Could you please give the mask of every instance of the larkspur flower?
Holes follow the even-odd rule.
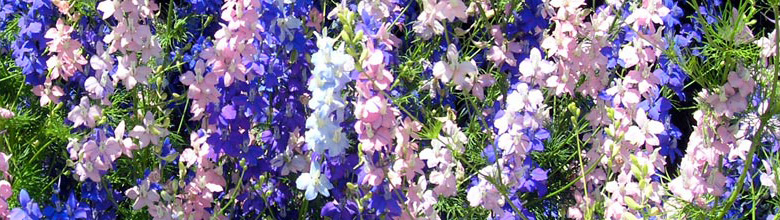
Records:
[[[133,205],[133,210],[138,210],[148,206],[149,207],[153,206],[160,198],[159,193],[155,190],[150,188],[152,184],[148,178],[140,182],[140,185],[135,186],[125,191],[127,197],[134,200]]]
[[[26,190],[22,189],[19,195],[19,202],[22,207],[14,208],[11,212],[8,217],[11,219],[30,220],[34,220],[39,219],[43,216],[37,203],[32,200]]]
[[[102,109],[97,105],[91,105],[89,98],[85,96],[81,98],[79,105],[74,107],[68,114],[68,120],[73,121],[73,127],[78,127],[82,125],[90,128],[94,128],[96,124],[96,121],[102,117]]]
[[[309,172],[303,173],[296,179],[296,185],[299,190],[305,190],[305,198],[308,200],[312,200],[316,198],[319,193],[326,197],[330,196],[329,190],[333,188],[333,186],[330,182],[325,175],[322,175],[321,170],[321,165],[316,162],[312,162],[310,166]]]

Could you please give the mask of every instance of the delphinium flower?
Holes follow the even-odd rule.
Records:
[[[83,66],[87,64],[87,60],[81,54],[81,43],[71,37],[73,30],[71,26],[65,24],[61,17],[57,22],[56,26],[47,31],[44,37],[51,40],[47,43],[47,48],[51,55],[47,61],[47,65],[51,73],[50,79],[53,80],[61,77],[63,80],[68,81],[77,71],[81,71]]]
[[[574,195],[577,205],[568,209],[568,217],[579,219],[586,217],[593,217],[596,201],[604,200],[604,218],[637,218],[648,213],[662,210],[662,197],[665,193],[659,182],[650,178],[665,165],[665,155],[660,155],[661,135],[667,135],[666,128],[669,118],[657,103],[660,87],[664,85],[652,67],[665,47],[660,30],[661,18],[670,11],[659,1],[643,1],[630,10],[613,2],[596,10],[589,21],[585,21],[587,14],[580,9],[584,2],[550,3],[552,20],[558,24],[542,45],[558,64],[557,69],[544,82],[545,86],[555,90],[556,95],[579,93],[595,101],[586,117],[594,130],[605,128],[595,133],[585,135],[591,142],[591,149],[583,152],[583,157],[592,161],[580,161],[583,168],[593,172],[581,173],[585,177],[576,183]],[[621,27],[615,44],[610,43],[611,30],[613,22],[619,23]],[[614,57],[626,73],[620,78],[615,76],[612,71],[616,66],[610,65]],[[586,82],[577,84],[582,77]],[[600,155],[605,155],[603,159],[598,159]],[[594,193],[603,190],[604,194]]]
[[[213,73],[223,78],[224,85],[229,86],[235,81],[246,81],[249,70],[246,63],[257,52],[254,48],[250,46],[256,39],[256,26],[252,25],[258,20],[259,16],[257,10],[260,6],[260,2],[235,0],[228,0],[223,4],[222,18],[227,22],[215,35],[214,48],[205,50],[203,55],[208,61],[208,63],[212,68]]]
[[[102,116],[102,108],[98,105],[91,105],[90,100],[87,96],[83,96],[80,101],[79,106],[74,106],[68,114],[68,120],[73,121],[73,127],[78,127],[82,125],[90,128],[94,128],[98,119]]]
[[[8,218],[12,219],[16,219],[33,220],[42,218],[42,214],[40,208],[36,202],[30,198],[28,193],[25,189],[21,189],[19,196],[19,200],[20,206],[19,208],[14,208],[8,216]]]
[[[384,68],[384,56],[382,52],[369,47],[369,58],[363,62],[364,66],[364,71],[358,79],[356,86],[359,95],[358,102],[356,106],[355,115],[360,122],[355,124],[355,129],[358,133],[365,152],[371,154],[376,151],[382,151],[391,144],[392,138],[392,131],[395,125],[395,119],[400,113],[396,108],[392,107],[382,92],[388,89],[393,80],[392,74]]]
[[[78,201],[74,193],[70,193],[66,201],[62,202],[57,194],[57,190],[56,189],[52,196],[52,201],[53,206],[47,205],[44,209],[42,213],[44,217],[51,219],[87,219],[90,208],[87,203]]]
[[[112,168],[112,163],[122,154],[123,149],[116,145],[107,145],[106,131],[98,128],[93,134],[82,140],[72,139],[68,145],[68,149],[71,159],[76,161],[76,173],[81,182],[89,179],[95,182],[100,182],[102,174],[100,174]]]
[[[81,198],[88,200],[91,205],[87,214],[89,219],[101,219],[99,218],[113,219],[117,218],[117,207],[114,202],[122,202],[124,199],[124,194],[120,191],[112,189],[112,184],[107,181],[102,183],[98,183],[90,181],[82,182],[80,189],[81,191]]]
[[[190,112],[194,114],[191,120],[196,120],[202,118],[206,107],[209,103],[218,103],[220,94],[216,87],[219,79],[215,73],[210,72],[206,72],[205,64],[203,60],[198,59],[194,69],[185,73],[180,76],[180,80],[184,85],[188,86],[187,97],[193,100],[192,106]]]
[[[154,1],[110,0],[99,2],[97,9],[102,13],[102,19],[105,20],[113,17],[117,22],[117,26],[112,29],[111,33],[104,37],[103,42],[108,44],[108,53],[120,52],[122,54],[117,56],[118,64],[117,71],[112,77],[115,84],[121,81],[127,89],[133,89],[137,83],[147,84],[147,78],[152,71],[151,68],[144,65],[155,55],[159,54],[161,51],[158,41],[152,39],[151,20],[158,7]],[[142,54],[139,58],[137,53]]]
[[[84,83],[84,89],[92,99],[101,100],[101,104],[106,105],[110,104],[109,98],[110,94],[113,94],[115,89],[110,74],[113,68],[114,61],[109,53],[104,48],[102,41],[95,44],[96,50],[96,54],[90,56],[90,68],[94,70],[94,75],[87,78]]]
[[[14,117],[15,117],[15,113],[12,111],[8,109],[0,107],[0,118],[6,119],[10,119]]]
[[[446,61],[443,59],[435,63],[433,69],[433,76],[446,84],[452,82],[456,89],[461,90],[465,92],[469,92],[481,100],[484,99],[484,87],[488,87],[496,82],[490,74],[480,74],[474,61],[474,60],[459,62],[458,50],[454,44],[450,44],[447,48],[446,57]]]
[[[767,160],[762,160],[762,163],[765,170],[765,172],[761,172],[760,177],[760,181],[761,185],[766,187],[769,188],[770,195],[773,197],[777,195],[778,191],[777,175],[778,171],[774,168],[778,166],[773,166],[770,164],[772,163]]]
[[[142,124],[137,125],[133,127],[132,131],[129,131],[128,135],[138,140],[138,147],[143,148],[150,145],[158,145],[161,139],[167,136],[170,132],[166,129],[164,124],[161,124],[156,121],[153,113],[148,110],[142,119]],[[139,111],[139,116],[141,115]]]
[[[261,97],[268,102],[255,116],[262,123],[270,122],[269,126],[259,134],[258,145],[266,150],[254,167],[248,166],[253,177],[263,176],[245,182],[249,185],[246,192],[239,196],[239,200],[244,204],[240,213],[246,215],[260,215],[267,209],[281,218],[298,215],[299,210],[295,209],[292,203],[294,184],[286,184],[282,179],[308,170],[311,165],[308,153],[311,148],[306,145],[305,129],[306,123],[306,105],[310,97],[306,88],[307,79],[310,75],[311,64],[306,59],[317,50],[313,37],[306,37],[306,29],[303,24],[310,11],[315,10],[313,5],[296,2],[277,2],[265,2],[262,7],[265,11],[259,19],[261,30],[262,42],[256,42],[259,56],[255,63],[262,71],[263,79],[256,84]],[[327,163],[324,163],[321,175],[329,177]],[[263,187],[252,187],[255,185],[263,185]]]
[[[547,119],[545,115],[536,113],[545,108],[541,91],[524,82],[520,82],[515,84],[507,97],[506,108],[496,113],[494,121],[495,141],[493,146],[499,148],[492,151],[491,155],[486,156],[493,158],[493,163],[479,171],[480,174],[468,192],[467,198],[471,206],[482,206],[493,211],[492,215],[499,217],[508,217],[520,215],[522,213],[515,213],[514,208],[518,208],[526,215],[530,214],[521,207],[516,207],[520,202],[515,194],[521,192],[536,192],[540,195],[546,194],[546,186],[547,172],[540,168],[530,160],[529,153],[533,151],[540,151],[544,149],[542,142],[549,137],[549,132],[542,127]],[[504,185],[510,187],[505,196],[497,191],[501,186],[493,184]],[[496,196],[501,199],[495,200]]]
[[[60,102],[59,98],[65,94],[62,88],[58,85],[54,85],[51,81],[47,79],[43,84],[33,87],[33,93],[38,96],[40,96],[40,105],[43,106],[50,104],[56,104]]]
[[[506,97],[506,102],[497,104],[494,113],[488,114],[491,127],[489,131],[493,139],[493,144],[487,146],[483,153],[489,164],[478,171],[467,191],[467,200],[470,206],[481,206],[491,211],[491,216],[499,218],[518,218],[522,215],[531,218],[535,218],[523,205],[519,193],[535,193],[541,196],[546,194],[547,172],[531,159],[530,152],[544,150],[543,141],[549,138],[549,132],[543,127],[548,119],[541,85],[556,68],[555,63],[546,60],[543,53],[538,49],[543,30],[547,26],[539,7],[542,2],[529,1],[522,11],[512,15],[523,18],[523,22],[507,24],[505,34],[500,25],[489,28],[500,47],[506,47],[506,49],[493,47],[490,52],[491,60],[509,74],[510,87]],[[500,192],[503,187],[506,192]]]
[[[203,129],[189,135],[191,147],[186,149],[182,152],[179,163],[183,163],[180,170],[181,175],[164,183],[158,183],[159,171],[153,171],[145,181],[149,181],[149,189],[141,182],[139,190],[146,190],[152,194],[147,194],[146,200],[149,212],[153,217],[167,219],[180,217],[185,218],[203,219],[217,213],[211,213],[210,209],[215,209],[213,203],[217,193],[225,191],[227,184],[222,175],[222,171],[214,162],[218,158],[212,147],[207,143],[208,135]]]
[[[424,39],[429,39],[434,35],[441,35],[445,30],[445,26],[441,23],[446,20],[453,22],[457,19],[465,22],[469,16],[466,14],[467,6],[460,0],[424,0],[422,6],[423,10],[419,15],[415,24],[414,25],[413,30]]]
[[[489,30],[494,39],[496,43],[488,51],[488,58],[496,64],[496,65],[501,66],[505,64],[512,67],[517,67],[517,62],[514,57],[514,53],[520,53],[522,49],[520,43],[512,41],[509,39],[504,38],[504,34],[501,29],[499,25],[495,25]]]
[[[159,194],[155,188],[156,183],[151,182],[150,178],[146,178],[142,180],[139,180],[139,184],[130,188],[125,191],[126,196],[130,199],[134,201],[132,206],[134,210],[138,210],[147,207],[151,207],[158,202],[160,198]]]
[[[307,130],[305,134],[307,145],[313,152],[324,156],[326,151],[329,157],[337,157],[345,153],[345,150],[349,147],[349,143],[339,124],[343,120],[344,108],[346,104],[340,92],[349,80],[349,72],[354,69],[354,61],[352,57],[344,53],[344,43],[338,49],[334,49],[336,40],[327,36],[327,32],[325,30],[322,35],[317,34],[317,45],[319,50],[312,55],[311,62],[315,66],[308,84],[313,98],[308,101],[308,107],[314,110],[306,120],[306,126]],[[324,196],[328,196],[328,191],[320,191]],[[311,163],[320,163],[313,158]],[[310,200],[315,198],[306,196]],[[301,184],[295,184],[302,188]]]
[[[301,190],[305,190],[305,198],[308,200],[312,200],[316,198],[320,194],[326,197],[330,196],[329,191],[333,186],[330,182],[325,175],[322,174],[321,165],[316,162],[312,162],[310,167],[309,172],[303,173],[296,179],[296,184],[297,188]]]
[[[47,78],[47,67],[46,63],[48,56],[44,54],[47,40],[44,36],[47,29],[54,23],[56,17],[56,12],[50,1],[44,0],[35,0],[33,1],[26,1],[24,8],[29,9],[19,18],[18,25],[20,30],[12,49],[16,65],[22,68],[22,72],[25,76],[25,82],[37,88],[41,91],[57,91],[60,87],[49,85],[42,87]],[[57,102],[59,96],[48,96],[51,92],[39,92],[35,95],[46,96],[49,100],[41,104],[47,104],[51,101]]]
[[[723,158],[729,156],[729,152],[737,150],[742,151],[740,146],[750,146],[752,142],[746,135],[740,135],[732,129],[733,125],[730,120],[735,114],[746,110],[748,106],[747,99],[755,87],[755,83],[750,77],[748,70],[743,67],[738,67],[737,71],[730,71],[727,82],[717,91],[711,91],[705,90],[699,93],[699,102],[710,107],[694,112],[694,117],[697,122],[691,135],[686,153],[680,164],[681,174],[669,183],[669,190],[682,200],[702,206],[706,205],[703,195],[709,195],[721,196],[726,179],[718,165],[723,163]]]
[[[20,1],[14,0],[2,0],[0,3],[0,30],[7,30],[8,26],[16,16],[28,11],[27,6],[27,2]],[[0,40],[0,54],[9,54],[10,51],[10,47],[13,42],[8,42],[4,40]]]

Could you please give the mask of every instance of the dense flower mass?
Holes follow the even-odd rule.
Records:
[[[780,174],[780,111],[779,26],[780,0],[748,1],[609,0],[605,1],[563,0],[491,1],[459,0],[97,0],[0,0],[0,219],[608,219],[774,219],[778,214]]]

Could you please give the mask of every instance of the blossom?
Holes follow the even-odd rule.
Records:
[[[333,186],[327,178],[326,176],[321,174],[321,165],[318,163],[313,161],[310,166],[310,170],[306,173],[302,173],[296,180],[296,185],[299,190],[305,190],[305,198],[308,200],[312,200],[316,198],[319,193],[326,197],[330,196],[329,190],[333,188]]]
[[[468,17],[467,12],[466,14],[467,9],[466,5],[460,0],[441,0],[436,4],[436,8],[440,16],[454,22],[456,18],[462,21],[466,22]]]
[[[644,109],[639,109],[634,119],[636,125],[630,127],[626,133],[626,139],[630,141],[632,144],[640,146],[646,143],[653,146],[659,146],[659,140],[656,135],[660,134],[664,129],[664,125],[660,122],[654,120],[648,119]]]
[[[525,78],[530,79],[536,79],[540,80],[546,78],[545,76],[552,73],[555,69],[555,65],[551,62],[543,59],[540,52],[537,48],[532,48],[529,57],[522,61],[519,66],[519,70]]]
[[[150,188],[152,184],[148,178],[141,181],[140,185],[138,185],[126,190],[125,193],[128,198],[135,200],[132,206],[134,210],[139,210],[145,207],[152,207],[160,198],[160,197],[156,190]]]
[[[8,208],[9,208],[7,201],[12,195],[13,193],[11,186],[11,185],[8,181],[4,180],[0,180],[0,216],[8,216],[9,212]]]
[[[11,119],[11,118],[15,117],[15,113],[5,108],[0,107],[0,117],[6,119]]]
[[[73,128],[78,127],[82,125],[86,126],[90,128],[94,128],[96,124],[96,119],[99,119],[102,115],[102,111],[100,106],[90,104],[90,100],[85,96],[81,98],[79,105],[74,107],[68,114],[68,119],[73,122]]]
[[[71,77],[75,74],[76,71],[80,71],[83,65],[87,64],[87,60],[80,54],[81,47],[81,43],[71,38],[70,35],[73,30],[72,26],[65,25],[63,19],[59,19],[55,28],[52,28],[47,31],[44,37],[52,40],[47,43],[49,51],[57,54],[50,57],[46,63],[51,72],[51,79],[55,79],[61,77],[67,81]]]
[[[437,0],[424,0],[423,3],[422,12],[418,15],[417,20],[413,28],[416,33],[421,35],[423,39],[430,39],[434,34],[438,35],[444,32],[444,27],[441,22],[440,12],[438,7],[436,7],[437,3]]]
[[[120,81],[122,81],[127,89],[132,89],[139,83],[144,84],[148,84],[147,80],[149,76],[152,72],[152,68],[145,66],[139,66],[136,54],[127,55],[118,57],[119,63],[117,70],[114,76],[114,82],[115,84]]]
[[[515,112],[527,110],[530,111],[534,111],[539,108],[543,101],[544,101],[544,97],[541,91],[537,89],[529,88],[529,85],[525,83],[518,83],[515,90],[514,90],[507,95],[507,110],[510,111]]]
[[[472,59],[471,61],[459,62],[457,47],[453,44],[450,44],[447,49],[446,56],[446,63],[443,59],[435,63],[433,69],[433,76],[445,83],[453,82],[456,85],[462,87],[469,87],[471,86],[467,80],[468,74],[472,74],[478,71],[475,63]]]
[[[354,69],[354,59],[345,53],[343,43],[338,49],[334,50],[335,39],[328,37],[326,32],[322,35],[318,35],[317,45],[319,49],[316,53],[312,54],[311,62],[315,66],[308,84],[309,88],[312,92],[312,99],[308,101],[308,107],[315,110],[307,119],[305,125],[308,130],[305,133],[307,145],[319,154],[327,150],[330,156],[337,156],[343,154],[345,149],[349,147],[349,143],[339,124],[342,120],[342,116],[338,115],[334,118],[331,113],[335,112],[341,114],[346,104],[340,94],[340,92],[345,86],[349,79],[348,73]]]
[[[129,133],[130,136],[138,139],[139,144],[138,147],[143,148],[151,144],[158,145],[160,138],[164,137],[168,135],[168,130],[156,123],[154,116],[151,111],[147,111],[143,119],[143,125],[136,125]]]
[[[39,219],[43,216],[37,203],[34,202],[30,197],[28,193],[25,189],[21,189],[19,196],[19,200],[20,206],[19,208],[14,208],[8,216],[11,219],[25,219],[23,220],[32,219]]]
[[[52,81],[48,81],[42,85],[35,86],[33,89],[33,93],[38,96],[40,96],[40,106],[44,106],[50,103],[56,104],[59,103],[59,98],[65,94],[61,87],[56,85],[52,85]]]
[[[132,150],[136,149],[137,147],[130,138],[125,138],[125,131],[126,127],[125,125],[125,121],[121,121],[117,126],[114,131],[115,137],[111,137],[106,140],[106,146],[114,149],[118,148],[122,149],[122,153],[123,153],[132,159],[133,155]]]
[[[768,187],[772,196],[776,196],[778,191],[778,186],[776,180],[777,178],[775,173],[774,168],[769,161],[765,160],[762,160],[763,167],[768,171],[766,173],[762,172],[760,175],[760,181],[762,186],[764,186]]]

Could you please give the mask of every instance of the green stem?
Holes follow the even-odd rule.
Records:
[[[241,188],[243,184],[243,179],[246,169],[242,168],[241,176],[240,177],[238,183],[235,188],[232,195],[231,194],[230,201],[223,207],[222,208],[218,213],[211,218],[213,219],[217,218],[220,216],[226,211],[228,207],[231,207],[236,200],[237,195],[240,190],[241,192]]]
[[[309,200],[304,198],[303,205],[302,204],[302,209],[300,209],[298,220],[304,220],[305,218],[305,214],[307,213],[308,205]]]
[[[176,133],[179,134],[181,130],[183,123],[185,117],[183,117],[187,114],[188,106],[189,108],[190,99],[188,98],[187,97],[184,110],[178,126],[177,131]]]

